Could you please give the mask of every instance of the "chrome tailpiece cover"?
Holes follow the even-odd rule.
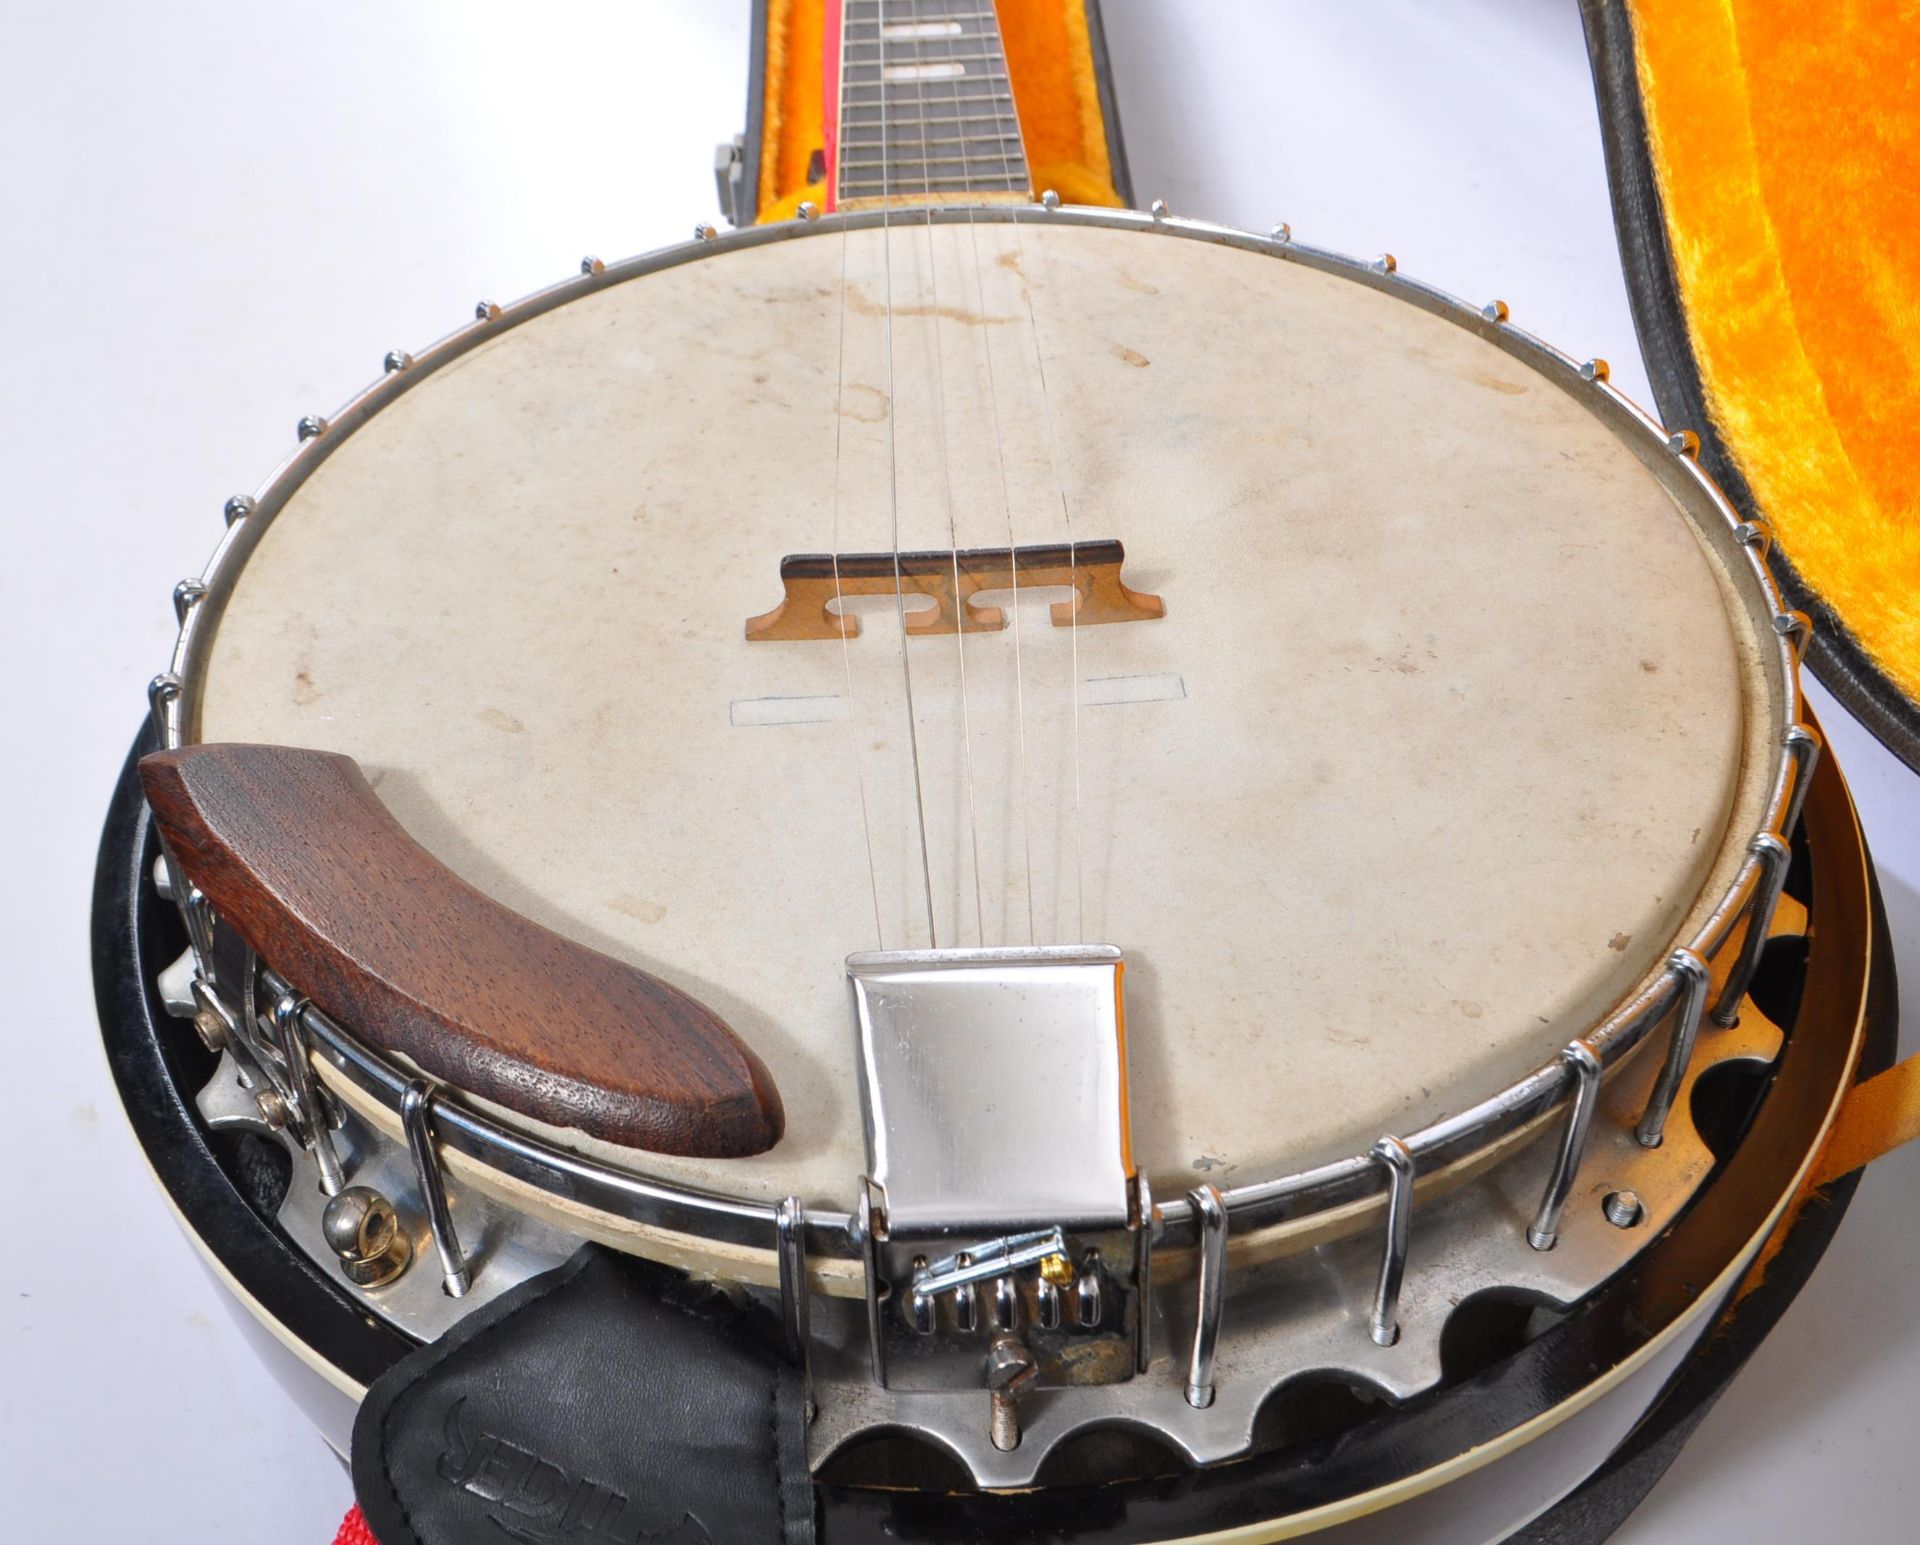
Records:
[[[862,953],[848,959],[868,1159],[862,1237],[869,1362],[874,1384],[901,1391],[986,1392],[978,1423],[1002,1453],[1020,1446],[1019,1400],[1047,1389],[1124,1383],[1141,1362],[1146,1326],[1133,1236],[1144,1216],[1129,1144],[1121,953],[1106,945]]]

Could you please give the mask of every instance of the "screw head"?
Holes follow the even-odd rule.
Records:
[[[581,259],[580,265],[580,272],[584,275],[597,275],[605,272],[605,264],[598,256],[588,255]]]
[[[1582,365],[1580,372],[1583,379],[1593,382],[1607,382],[1610,377],[1610,365],[1604,358],[1595,358]]]
[[[718,235],[717,228],[712,225],[701,223],[694,226],[694,238],[699,241],[710,242],[716,240]]]
[[[1285,222],[1276,223],[1271,229],[1270,236],[1275,242],[1286,243],[1291,241],[1292,233],[1290,224]]]
[[[1668,448],[1678,454],[1691,458],[1697,458],[1700,444],[1698,436],[1693,430],[1681,430],[1670,434],[1668,441]]]
[[[224,504],[224,515],[226,523],[229,527],[252,513],[256,506],[255,499],[246,495],[236,495],[229,498]]]
[[[1397,259],[1391,252],[1380,254],[1371,266],[1378,272],[1385,274],[1390,274],[1397,271]]]
[[[382,1194],[366,1186],[350,1186],[328,1200],[321,1219],[322,1236],[339,1261],[348,1279],[363,1287],[381,1286],[399,1276],[411,1261],[412,1245],[391,1202]]]
[[[413,357],[409,352],[397,349],[388,351],[383,358],[383,372],[394,373],[410,368],[413,363]]]
[[[270,1088],[259,1091],[256,1097],[256,1107],[263,1122],[272,1130],[279,1131],[288,1124],[291,1114],[288,1104],[278,1090]]]
[[[1052,188],[1043,191],[1040,202],[1044,208],[1050,211],[1056,210],[1060,207],[1061,201],[1058,192]]]
[[[212,1008],[201,1008],[196,1012],[193,1022],[198,1037],[207,1051],[218,1054],[228,1045],[228,1033],[225,1023]]]
[[[799,218],[810,221],[818,218],[820,213],[818,204],[810,200],[800,202],[797,208]]]
[[[484,299],[476,303],[474,310],[475,320],[484,322],[498,319],[502,315],[501,308],[497,303]]]
[[[1002,1332],[995,1336],[989,1346],[986,1359],[986,1383],[989,1390],[996,1393],[1011,1393],[1037,1375],[1037,1365],[1033,1355],[1017,1337]]]
[[[299,421],[296,429],[297,437],[302,443],[316,438],[325,433],[328,426],[325,418],[317,415],[305,415]]]
[[[1506,301],[1495,299],[1482,308],[1481,314],[1485,319],[1495,322],[1505,322],[1509,319],[1510,311]]]
[[[1151,203],[1149,211],[1154,220],[1163,220],[1167,218],[1170,212],[1166,201],[1157,198]]]

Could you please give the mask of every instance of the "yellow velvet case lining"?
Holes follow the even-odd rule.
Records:
[[[1909,0],[1855,0],[1839,5],[1782,5],[1770,0],[1631,0],[1639,86],[1685,321],[1714,424],[1800,578],[1838,614],[1865,652],[1910,699],[1920,702],[1920,247],[1920,6]]]
[[[1065,203],[1118,207],[1123,203],[1114,189],[1105,122],[1094,72],[1084,0],[1001,0],[997,10],[1033,186],[1057,191]],[[808,164],[823,142],[823,72],[824,0],[766,0],[766,65],[757,221],[791,218],[802,201],[824,201],[824,183],[807,181]]]

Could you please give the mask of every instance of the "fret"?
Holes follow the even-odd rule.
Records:
[[[912,99],[912,105],[932,108],[959,103],[968,105],[989,102],[1005,104],[1011,114],[1013,104],[1010,95],[1003,93],[956,93]],[[856,107],[894,107],[903,101],[899,92],[889,92],[884,97],[870,101],[851,104]]]
[[[947,154],[925,155],[903,153],[890,155],[884,160],[841,160],[842,174],[850,171],[899,166],[967,166],[983,161],[997,162],[1005,165],[1008,159],[998,154],[983,157]]]
[[[904,42],[876,38],[871,40],[849,40],[846,46],[849,54],[858,49],[860,57],[848,59],[848,66],[870,66],[881,58],[911,60],[1001,61],[1002,53],[992,40],[980,35],[968,35],[963,38]]]
[[[836,186],[841,197],[864,199],[977,191],[998,196],[1032,191],[1010,76],[993,6],[969,0],[842,0],[840,46]]]
[[[908,140],[898,141],[920,147],[947,146],[981,146],[984,155],[999,157],[1007,153],[1005,149],[1006,142],[1019,142],[1018,130],[1007,130],[1003,132],[961,136],[928,136],[920,132]],[[860,137],[842,136],[842,150],[878,150],[883,148],[883,138],[873,132],[874,126],[868,125],[859,130]],[[934,121],[941,126],[957,121],[952,119]]]
[[[915,178],[870,179],[858,183],[848,182],[839,187],[840,196],[847,200],[904,197],[937,194],[973,194],[1028,193],[1030,189],[1027,179],[1021,176],[1007,177],[997,174],[966,179],[943,179],[927,180]]]

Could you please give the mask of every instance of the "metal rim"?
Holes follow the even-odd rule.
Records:
[[[1745,523],[1697,463],[1698,437],[1668,431],[1610,385],[1604,361],[1581,363],[1512,324],[1501,301],[1478,307],[1401,274],[1390,255],[1366,262],[1296,241],[1284,225],[1266,237],[1155,211],[997,206],[934,208],[935,223],[988,220],[1092,226],[1208,242],[1302,265],[1382,292],[1464,328],[1521,360],[1581,402],[1638,453],[1747,592],[1748,609],[1773,621],[1774,649],[1761,662],[1780,722],[1764,818],[1733,881],[1684,948],[1711,963],[1748,920],[1747,937],[1720,996],[1723,1007],[1739,1003],[1785,868],[1778,860],[1819,742],[1799,722],[1798,665],[1808,626],[1805,615],[1787,611],[1764,559],[1765,529]],[[882,226],[882,210],[748,227],[722,236],[703,226],[692,240],[614,264],[584,259],[579,274],[508,306],[481,301],[472,322],[416,354],[390,352],[381,378],[330,416],[301,419],[297,447],[257,492],[227,501],[227,529],[202,575],[174,593],[181,625],[169,670],[153,682],[150,707],[161,745],[181,745],[190,733],[209,646],[232,585],[267,525],[337,446],[417,381],[512,327],[616,284],[725,252],[834,231]],[[458,1103],[457,1091],[442,1091],[434,1118],[441,1143],[547,1192],[649,1227],[766,1252],[770,1270],[777,1244],[777,1206],[676,1185],[577,1154]],[[1449,1167],[1484,1150],[1565,1102],[1578,1083],[1577,1066],[1562,1054],[1487,1100],[1400,1138],[1421,1173]],[[1294,1174],[1225,1189],[1220,1198],[1234,1232],[1264,1229],[1384,1194],[1391,1180],[1369,1151]],[[1605,1071],[1645,1041],[1685,995],[1687,975],[1670,963],[1580,1038]],[[410,1076],[309,1005],[303,1015],[309,1039],[331,1067],[396,1114]],[[807,1209],[806,1244],[817,1258],[860,1259],[858,1222],[846,1212]],[[1156,1245],[1184,1248],[1196,1239],[1195,1209],[1182,1197],[1156,1208]]]

